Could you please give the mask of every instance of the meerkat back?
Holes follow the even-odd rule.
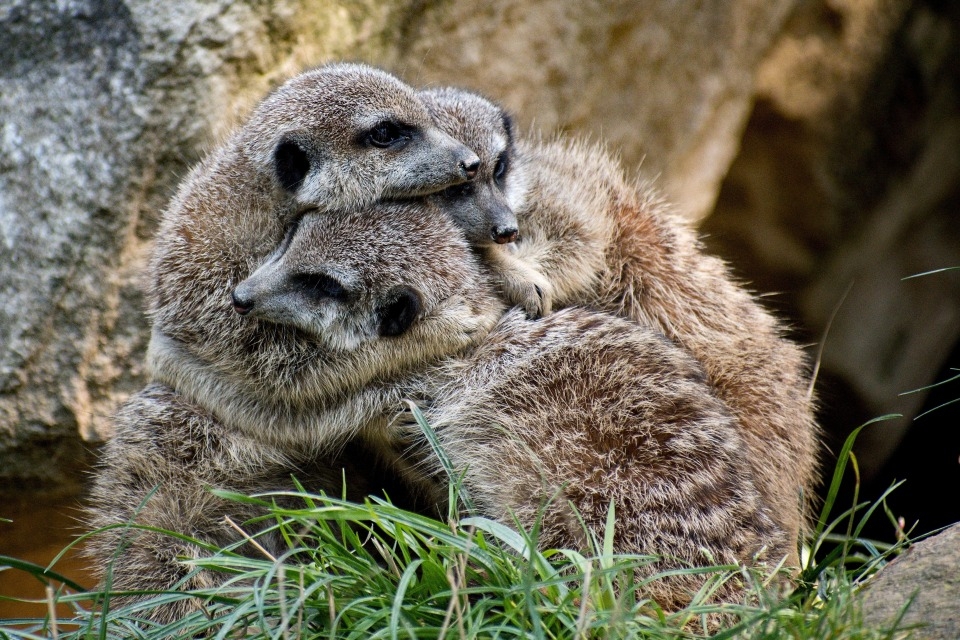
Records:
[[[795,542],[776,522],[770,505],[756,486],[749,451],[727,406],[712,392],[701,367],[690,355],[657,332],[627,320],[579,308],[567,308],[534,322],[513,309],[475,350],[447,364],[448,369],[434,379],[423,411],[462,485],[482,515],[539,532],[539,547],[590,550],[590,540],[603,540],[610,508],[615,510],[614,552],[662,556],[662,561],[643,570],[649,574],[663,570],[725,562],[774,565],[795,553]],[[703,575],[652,582],[644,590],[666,608],[683,607],[702,582]],[[717,598],[736,601],[743,595],[733,583]],[[445,477],[436,456],[423,455],[437,475]]]
[[[807,383],[808,372],[801,349],[782,337],[781,325],[732,278],[724,262],[704,252],[694,232],[648,184],[629,181],[618,161],[599,145],[577,140],[532,140],[514,139],[510,162],[496,183],[517,216],[519,235],[511,250],[484,253],[508,303],[521,305],[532,318],[552,308],[584,305],[616,314],[659,330],[686,349],[704,366],[710,384],[735,414],[751,453],[759,488],[775,507],[775,518],[797,538],[803,529],[804,511],[816,481],[818,433]],[[452,120],[444,128],[478,149],[486,138],[455,122],[483,109],[484,98],[465,92],[438,93],[430,104],[433,111],[446,111]],[[540,291],[545,302],[538,309],[522,291]],[[489,161],[482,161],[477,180],[490,180]],[[477,154],[486,160],[491,154],[479,149]]]

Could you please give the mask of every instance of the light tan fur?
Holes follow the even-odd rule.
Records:
[[[85,550],[105,584],[108,571],[110,591],[211,589],[223,583],[229,575],[197,570],[180,561],[209,556],[201,547],[164,534],[138,528],[153,527],[197,538],[202,542],[219,546],[237,545],[237,552],[262,557],[261,553],[224,519],[229,517],[264,548],[278,556],[288,549],[275,533],[262,533],[265,524],[246,524],[247,520],[266,513],[258,506],[221,499],[210,491],[211,487],[246,494],[294,490],[293,475],[309,490],[361,501],[367,496],[385,491],[396,505],[418,508],[388,465],[381,464],[378,452],[356,441],[334,454],[319,457],[308,451],[270,446],[223,423],[214,414],[162,384],[151,384],[130,398],[115,417],[116,433],[102,450],[100,468],[90,494],[92,507],[88,521],[91,528],[112,527],[88,539]],[[144,612],[147,617],[160,621],[172,621],[198,608],[197,600],[188,598]],[[149,595],[113,597],[111,608],[153,597]],[[273,497],[279,504],[302,508],[302,501]]]
[[[797,540],[804,527],[804,510],[811,499],[817,476],[818,431],[808,390],[808,372],[801,349],[783,337],[782,327],[749,293],[735,282],[724,262],[704,253],[695,233],[648,184],[628,181],[619,163],[600,146],[581,141],[517,139],[509,171],[499,186],[518,218],[519,238],[515,245],[489,247],[484,253],[507,300],[532,312],[525,292],[533,286],[542,293],[542,309],[583,305],[634,320],[660,331],[691,353],[705,368],[711,387],[730,408],[741,427],[761,493],[773,505],[776,521]],[[445,110],[467,120],[490,109],[488,101],[467,92],[448,90],[430,102],[432,111]],[[473,124],[457,128],[453,118],[444,129],[476,150],[485,164],[490,154],[482,149],[487,138],[473,133]],[[489,168],[481,165],[479,181],[489,174]],[[800,560],[794,551],[789,559],[795,566]]]

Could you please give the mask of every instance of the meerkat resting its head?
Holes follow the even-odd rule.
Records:
[[[480,163],[477,154],[439,129],[414,90],[385,72],[361,65],[333,64],[296,76],[262,101],[245,124],[188,175],[163,216],[151,264],[150,311],[154,325],[147,358],[152,377],[212,411],[230,425],[269,440],[304,438],[318,444],[327,441],[328,428],[313,421],[304,405],[327,407],[342,395],[363,386],[375,374],[390,373],[391,363],[328,361],[314,339],[273,325],[244,320],[234,312],[231,292],[275,250],[292,224],[306,211],[338,216],[382,199],[423,196],[474,177]],[[454,330],[416,346],[409,354],[426,360],[458,348],[464,333]],[[498,303],[478,315],[495,315]]]
[[[550,308],[583,305],[625,317],[658,330],[691,353],[704,367],[710,386],[734,414],[751,455],[759,490],[774,507],[774,518],[796,539],[803,529],[805,506],[812,497],[817,475],[818,431],[808,390],[808,371],[801,349],[783,337],[780,324],[732,278],[724,262],[705,253],[694,232],[649,185],[628,181],[618,161],[599,146],[580,141],[516,139],[502,171],[495,170],[502,124],[483,115],[492,109],[488,100],[464,90],[445,90],[426,94],[428,104],[444,129],[468,144],[482,157],[477,180],[460,198],[469,200],[486,189],[502,194],[517,217],[519,233],[516,243],[483,252],[507,302],[523,307],[532,318],[539,314],[532,291],[543,301],[538,310],[547,313]],[[490,210],[479,201],[456,206],[482,212]],[[480,217],[468,222],[481,231],[490,224]],[[474,131],[477,123],[487,122],[488,133]],[[794,553],[789,561],[797,566],[800,558]]]
[[[297,75],[268,96],[256,108],[236,139],[257,170],[275,174],[276,181],[302,207],[330,211],[357,208],[383,198],[401,198],[429,194],[473,178],[481,162],[474,152],[438,128],[414,90],[383,70],[356,64],[333,64]]]
[[[430,202],[409,200],[382,203],[360,210],[334,213],[306,212],[292,227],[278,248],[243,280],[238,273],[223,281],[237,283],[233,290],[220,293],[209,303],[211,328],[193,320],[189,328],[195,332],[219,330],[208,342],[197,340],[197,333],[178,342],[154,332],[152,350],[158,343],[171,363],[162,381],[217,415],[224,423],[272,445],[327,451],[354,433],[352,425],[378,413],[379,388],[401,372],[460,351],[478,342],[505,310],[491,284],[479,281],[486,277],[475,265],[477,260],[455,226]],[[330,217],[342,221],[311,247],[302,265],[293,258],[303,252],[299,228],[313,219]],[[403,264],[419,264],[428,262],[432,278],[412,289]],[[421,220],[418,228],[396,223],[412,207]],[[442,248],[421,255],[426,239]],[[264,299],[260,293],[268,287],[275,299]]]
[[[769,506],[755,486],[751,458],[732,415],[710,388],[698,362],[659,333],[632,322],[584,309],[568,309],[533,322],[518,311],[508,313],[474,346],[431,365],[411,362],[406,376],[398,375],[393,382],[400,391],[389,398],[408,397],[421,401],[456,471],[483,514],[509,524],[514,516],[531,529],[542,513],[542,545],[584,548],[591,534],[601,540],[611,502],[618,517],[614,536],[616,552],[663,555],[664,561],[648,570],[716,562],[752,563],[760,557],[776,560],[789,554],[792,542],[771,516]],[[236,294],[246,302],[248,320],[271,322],[310,334],[321,342],[345,346],[380,344],[388,361],[391,349],[403,352],[406,338],[424,339],[421,326],[440,294],[450,286],[448,268],[433,258],[464,247],[454,232],[438,243],[423,228],[436,222],[429,202],[389,208],[387,236],[405,239],[398,251],[381,251],[374,260],[357,260],[357,249],[332,240],[349,236],[348,244],[378,246],[385,241],[383,227],[367,223],[372,211],[333,217],[307,213],[275,257],[238,286]],[[699,584],[697,577],[657,581],[650,592],[664,607],[682,606]],[[489,296],[484,275],[476,262],[464,261],[471,278],[458,277],[480,289],[458,291],[455,304]],[[422,464],[407,471],[427,479],[439,471],[425,444],[419,444],[411,456]],[[386,437],[414,440],[401,420]],[[446,495],[445,489],[434,497],[440,503]],[[722,597],[737,597],[734,587]]]
[[[214,318],[222,332],[218,357],[201,360],[185,346],[178,345],[178,361],[169,374],[177,384],[155,382],[128,400],[115,419],[116,436],[107,444],[92,493],[90,524],[113,528],[95,537],[89,552],[101,568],[113,563],[113,586],[131,591],[215,587],[224,577],[207,571],[193,572],[177,559],[203,557],[201,547],[150,532],[117,527],[128,522],[178,532],[218,546],[238,541],[238,535],[222,520],[227,514],[239,522],[262,514],[255,506],[234,503],[210,493],[209,486],[242,493],[293,490],[292,474],[309,490],[340,494],[342,477],[352,500],[383,489],[396,501],[408,487],[418,493],[428,490],[397,456],[387,426],[412,390],[403,383],[410,375],[480,342],[502,315],[505,308],[458,228],[429,201],[383,202],[361,210],[328,213],[314,210],[301,216],[273,254],[235,288],[232,304],[229,294],[214,296],[224,316]],[[197,607],[187,600],[151,612],[152,619],[172,620]],[[260,536],[259,544],[282,554],[281,541]],[[416,506],[416,494],[410,493],[405,503]],[[329,227],[319,226],[321,220],[337,221]]]
[[[423,90],[419,94],[440,128],[475,151],[481,159],[476,178],[470,182],[453,186],[430,196],[460,226],[471,245],[478,249],[492,269],[505,300],[522,307],[532,319],[551,312],[552,289],[548,279],[522,261],[512,257],[518,235],[518,222],[507,193],[507,179],[515,150],[512,118],[501,107],[475,94],[448,87]]]
[[[479,158],[478,173],[473,181],[453,186],[436,193],[432,197],[462,229],[468,241],[474,246],[501,245],[516,241],[518,231],[516,217],[504,194],[505,180],[513,151],[513,125],[510,117],[505,111],[488,100],[449,87],[419,91],[418,95],[425,104],[439,128],[477,153]]]

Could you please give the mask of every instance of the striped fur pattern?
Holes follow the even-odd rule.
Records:
[[[809,373],[802,351],[784,336],[781,324],[735,281],[723,261],[704,252],[695,232],[665,202],[649,184],[628,180],[619,162],[598,145],[579,140],[545,140],[517,138],[503,191],[518,219],[519,239],[514,246],[492,248],[498,254],[488,261],[507,301],[531,312],[523,296],[512,295],[527,281],[543,292],[543,309],[585,306],[636,321],[663,334],[691,353],[704,368],[711,388],[725,402],[736,419],[748,449],[760,492],[773,507],[775,521],[797,541],[805,527],[805,515],[817,478],[818,436],[813,402],[808,393]],[[447,102],[456,101],[458,113],[486,112],[489,101],[464,91],[447,92]],[[471,127],[447,125],[444,130],[478,150],[486,139],[473,134]],[[795,567],[800,561],[794,545],[788,557]],[[490,154],[477,150],[482,159]]]
[[[668,559],[659,568],[714,561],[750,563],[785,556],[792,542],[773,519],[770,507],[756,486],[748,450],[732,415],[708,384],[702,368],[688,353],[654,330],[618,317],[574,307],[534,321],[518,310],[506,314],[476,346],[427,367],[413,367],[395,382],[402,396],[419,400],[459,475],[484,514],[510,524],[515,517],[531,528],[545,506],[542,543],[550,546],[583,547],[588,535],[602,539],[607,510],[613,502],[619,520],[614,536],[616,551],[665,555]],[[461,241],[452,233],[449,241],[431,244],[421,232],[424,211],[411,206],[388,208],[391,228],[410,240],[412,254],[383,254],[383,264],[351,263],[353,251],[345,248],[341,261],[371,284],[385,268],[401,279],[384,288],[367,287],[374,301],[397,285],[428,291],[443,272],[435,262]],[[332,273],[340,248],[323,241],[348,229],[379,238],[378,228],[363,225],[361,219],[379,217],[372,212],[358,213],[358,219],[306,216],[276,264],[290,275],[319,268]],[[402,474],[425,492],[441,473],[422,438],[400,417],[385,435],[410,444]],[[271,301],[274,296],[313,312],[316,324],[302,323],[299,329],[321,335],[331,330],[320,304],[304,290],[296,302],[291,296],[289,280],[272,274],[257,286],[257,302],[280,322],[284,318]],[[699,582],[692,578],[657,582],[655,595],[664,606],[680,606]],[[374,339],[401,348],[396,337]],[[442,487],[432,500],[441,504],[446,493]],[[374,315],[379,303],[369,302],[366,313]],[[478,265],[475,281],[486,280]],[[735,586],[724,597],[735,597]]]

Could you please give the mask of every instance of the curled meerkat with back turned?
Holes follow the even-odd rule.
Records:
[[[414,364],[394,382],[398,396],[416,399],[436,431],[457,474],[483,514],[511,525],[514,517],[531,530],[542,514],[542,546],[587,549],[589,538],[602,539],[611,503],[618,517],[613,536],[616,553],[660,554],[664,560],[645,571],[721,562],[753,563],[759,558],[777,560],[789,552],[792,541],[771,517],[770,508],[755,485],[749,452],[729,411],[711,390],[697,361],[660,334],[631,321],[575,307],[532,321],[517,309],[507,314],[476,345],[430,366]],[[390,231],[408,240],[395,252],[379,251],[370,261],[357,261],[361,245],[381,246],[383,231],[368,211],[333,217],[307,213],[276,255],[238,286],[236,294],[250,307],[248,319],[290,326],[325,341],[334,340],[341,327],[381,322],[379,308],[392,308],[396,287],[423,303],[389,334],[370,338],[385,349],[399,349],[432,307],[438,279],[447,277],[434,258],[466,249],[453,228],[427,201],[389,208]],[[405,470],[412,484],[442,473],[426,445],[399,422],[384,435],[418,442],[410,456],[421,464]],[[679,577],[653,582],[646,590],[664,607],[681,607],[701,583],[698,577]],[[317,296],[312,280],[365,283],[355,296]],[[490,296],[486,274],[471,260],[465,269],[481,297]],[[720,598],[738,598],[733,584]],[[445,487],[433,496],[439,503],[447,496]],[[391,273],[389,283],[377,283],[385,271]],[[353,319],[331,322],[331,317],[345,314]]]
[[[472,192],[483,190],[480,179],[515,211],[520,232],[516,243],[507,247],[488,246],[484,253],[508,302],[522,306],[532,316],[538,315],[528,291],[539,293],[544,313],[555,307],[584,305],[628,318],[657,329],[688,351],[704,366],[710,384],[736,417],[749,450],[760,492],[773,506],[774,518],[796,541],[804,527],[804,510],[816,483],[818,436],[803,354],[797,346],[783,337],[781,325],[750,295],[735,283],[723,261],[704,253],[693,229],[673,212],[648,184],[628,182],[619,163],[600,147],[586,142],[514,140],[505,170],[492,180],[490,160],[500,147],[483,150],[491,135],[476,135],[476,123],[489,121],[490,101],[460,89],[421,91],[432,113],[449,113],[447,118],[435,116],[447,132],[474,148],[483,160]],[[487,205],[477,201],[457,204],[481,212]],[[474,215],[480,233],[489,226],[481,214]],[[458,197],[468,201],[475,196],[461,189]],[[795,548],[789,562],[800,564]],[[493,211],[501,217],[499,201]]]

